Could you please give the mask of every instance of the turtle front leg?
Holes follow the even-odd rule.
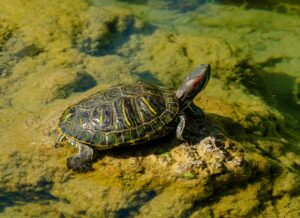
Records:
[[[177,126],[176,132],[176,136],[178,140],[188,142],[186,143],[191,144],[195,143],[195,139],[197,136],[196,132],[198,127],[195,124],[195,120],[193,119],[191,119],[185,114],[179,116],[179,122]]]
[[[187,114],[191,117],[198,119],[203,119],[205,115],[204,114],[202,110],[192,102],[184,109],[184,110],[186,114]]]
[[[179,118],[179,122],[177,126],[176,132],[176,136],[178,140],[182,141],[186,141],[183,137],[183,132],[185,128],[186,124],[186,122],[187,118],[185,114],[184,115],[180,115]]]
[[[67,165],[68,169],[72,169],[73,171],[82,172],[86,172],[91,170],[92,168],[92,162],[94,157],[94,153],[93,149],[88,146],[77,141],[73,141],[72,143],[71,141],[72,146],[78,149],[79,153],[75,155],[68,158],[67,161]]]

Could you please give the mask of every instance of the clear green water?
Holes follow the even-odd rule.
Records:
[[[199,0],[169,1],[113,1],[105,0],[83,1],[47,1],[37,0],[27,2],[13,0],[1,1],[0,28],[0,217],[300,217],[300,18],[300,5],[298,1],[254,1],[241,4],[236,1],[203,1]],[[212,78],[207,87],[195,100],[196,104],[203,108],[209,119],[243,150],[249,171],[239,168],[232,171],[233,177],[226,173],[212,174],[204,168],[201,174],[196,176],[190,172],[178,173],[177,165],[187,160],[179,145],[175,146],[168,140],[151,144],[149,148],[133,148],[105,153],[94,163],[94,171],[86,174],[73,173],[65,168],[66,157],[75,152],[66,146],[57,150],[52,147],[57,134],[55,130],[61,113],[69,106],[97,91],[112,85],[140,80],[176,88],[190,71],[200,63],[210,63],[212,67]]]

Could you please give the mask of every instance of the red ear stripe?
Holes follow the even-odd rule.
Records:
[[[197,86],[202,79],[203,79],[203,75],[200,76],[200,77],[193,82],[192,90],[194,90],[196,86],[196,84]]]

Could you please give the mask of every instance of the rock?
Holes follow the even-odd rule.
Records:
[[[87,13],[83,14],[83,21],[82,26],[84,26],[81,31],[77,36],[74,42],[76,47],[82,52],[86,53],[90,55],[97,56],[104,55],[111,52],[108,48],[113,49],[112,45],[123,38],[128,36],[134,27],[134,20],[130,14],[123,11],[122,13],[116,14],[97,8],[91,8]]]

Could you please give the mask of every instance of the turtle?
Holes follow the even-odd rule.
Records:
[[[58,129],[59,135],[53,147],[57,147],[65,141],[80,152],[67,158],[67,167],[73,171],[84,172],[92,170],[92,163],[95,158],[96,150],[105,150],[117,147],[140,144],[163,137],[173,132],[179,141],[189,141],[184,136],[183,132],[189,119],[199,118],[203,118],[204,114],[201,109],[194,104],[193,100],[198,93],[205,88],[210,78],[211,72],[210,64],[200,64],[196,70],[189,74],[185,80],[176,91],[160,86],[140,81],[132,84],[118,85],[98,92],[82,100],[78,103],[67,108],[63,113],[59,120],[59,125]]]

